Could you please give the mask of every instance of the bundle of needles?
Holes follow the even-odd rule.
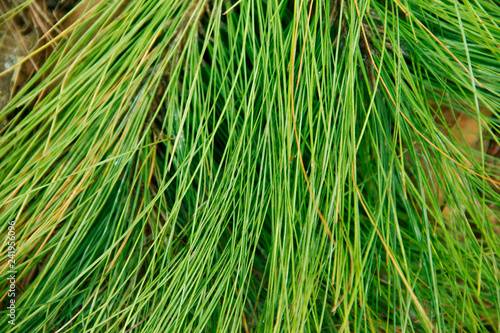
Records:
[[[21,16],[34,17],[46,28],[26,55],[0,75],[11,75],[25,66],[32,68],[27,79],[18,86],[0,112],[0,167],[1,303],[0,332],[485,332],[500,331],[500,3],[496,0],[97,0],[63,1],[21,0],[9,11],[3,11],[1,24],[7,26]],[[15,300],[15,326],[8,322],[10,301]],[[9,231],[15,230],[15,252],[8,251]],[[11,272],[15,271],[15,298],[9,296]]]

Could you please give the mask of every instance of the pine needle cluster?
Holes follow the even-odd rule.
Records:
[[[26,60],[50,51],[44,63],[0,112],[0,194],[2,303],[8,304],[8,221],[16,221],[16,326],[7,324],[7,309],[2,314],[0,332],[486,332],[499,330],[500,306],[500,148],[500,4],[494,0],[238,0],[114,0],[81,0],[53,29],[47,42],[35,46]],[[4,24],[36,2],[29,0],[2,16]]]

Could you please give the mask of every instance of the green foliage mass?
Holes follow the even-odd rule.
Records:
[[[54,49],[47,61],[0,113],[0,213],[2,243],[7,247],[7,222],[15,220],[17,285],[16,326],[7,325],[7,310],[1,315],[0,332],[432,332],[483,332],[500,330],[499,159],[487,153],[489,146],[498,145],[500,101],[500,4],[493,0],[340,0],[326,1],[242,0],[238,1],[118,0],[114,1],[81,1],[75,10],[85,9],[81,18],[33,53]],[[473,134],[450,125],[450,118],[466,117],[479,129]],[[2,301],[7,304],[7,250],[2,250]],[[469,145],[465,135],[475,135],[477,146]]]

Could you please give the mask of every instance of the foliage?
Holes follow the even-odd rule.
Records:
[[[45,63],[0,113],[0,121],[7,123],[0,131],[0,221],[16,221],[18,285],[17,324],[13,327],[2,322],[1,332],[159,332],[444,331],[498,331],[500,312],[498,206],[500,202],[498,158],[487,152],[499,143],[500,77],[500,5],[492,0],[436,0],[230,1],[118,0],[114,1],[83,1],[73,10],[83,14],[49,42],[33,51],[32,55],[55,47]],[[6,21],[33,1],[28,1],[3,17]],[[2,251],[2,276],[6,282],[7,254]],[[459,120],[467,119],[467,130]],[[3,242],[8,229],[2,228]]]

